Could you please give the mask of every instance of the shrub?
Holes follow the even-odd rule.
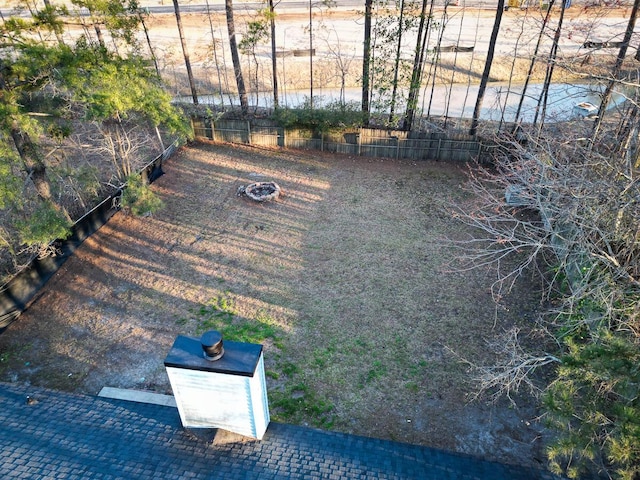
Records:
[[[36,207],[27,220],[16,222],[16,226],[21,242],[29,247],[43,247],[57,239],[66,239],[70,234],[71,222],[66,215],[51,202],[40,202]]]
[[[322,106],[321,108],[312,108],[307,98],[302,108],[290,109],[278,109],[273,113],[272,118],[285,128],[307,128],[319,133],[325,133],[334,128],[340,128],[359,127],[363,125],[364,121],[364,115],[358,102],[331,102]]]
[[[122,207],[136,216],[141,216],[148,215],[162,208],[163,204],[161,200],[151,189],[147,183],[143,181],[142,177],[138,174],[132,174],[126,177],[126,183],[123,191],[121,203]]]

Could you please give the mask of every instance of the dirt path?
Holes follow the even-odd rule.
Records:
[[[0,380],[93,394],[105,386],[171,392],[162,362],[177,334],[196,335],[211,327],[229,328],[230,335],[262,335],[273,419],[456,450],[512,463],[540,465],[540,426],[533,421],[535,409],[468,403],[469,384],[465,367],[447,351],[447,346],[476,361],[486,360],[485,340],[515,322],[527,326],[536,295],[523,289],[507,309],[496,312],[489,293],[490,272],[453,273],[448,264],[454,253],[445,238],[468,234],[446,213],[451,202],[462,198],[463,173],[455,166],[430,162],[416,163],[210,145],[186,147],[165,166],[166,174],[153,184],[166,206],[151,217],[137,218],[120,213],[82,245],[45,288],[31,308],[0,337]],[[235,195],[238,186],[261,180],[276,180],[286,194],[276,203],[256,204]]]

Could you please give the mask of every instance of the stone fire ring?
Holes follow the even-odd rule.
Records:
[[[257,182],[244,187],[244,195],[253,200],[258,202],[262,202],[276,200],[279,196],[281,192],[279,185],[274,182]]]

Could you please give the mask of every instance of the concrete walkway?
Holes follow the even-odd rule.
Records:
[[[513,480],[557,478],[546,472],[490,462],[468,456],[412,445],[276,423],[271,423],[262,441],[247,440],[214,430],[187,430],[182,428],[177,409],[169,406],[71,394],[43,389],[0,383],[0,479],[122,479],[126,480],[209,479],[239,480],[262,479],[460,479]]]

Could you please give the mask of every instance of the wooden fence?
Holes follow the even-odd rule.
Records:
[[[120,188],[75,222],[71,230],[71,234],[68,238],[54,241],[50,246],[57,252],[53,255],[32,260],[28,266],[4,285],[0,285],[0,334],[10,324],[20,316],[39,291],[60,267],[74,252],[83,241],[104,225],[119,208],[122,191]],[[162,175],[162,163],[174,154],[183,142],[181,138],[174,142],[161,154],[144,166],[140,172],[143,177],[150,182]]]
[[[305,129],[285,129],[268,120],[214,120],[199,118],[193,118],[192,123],[195,136],[223,142],[298,149],[312,149],[343,154],[371,157],[460,162],[488,160],[495,145],[483,142],[475,137],[463,134],[427,133],[363,128],[320,134]]]

